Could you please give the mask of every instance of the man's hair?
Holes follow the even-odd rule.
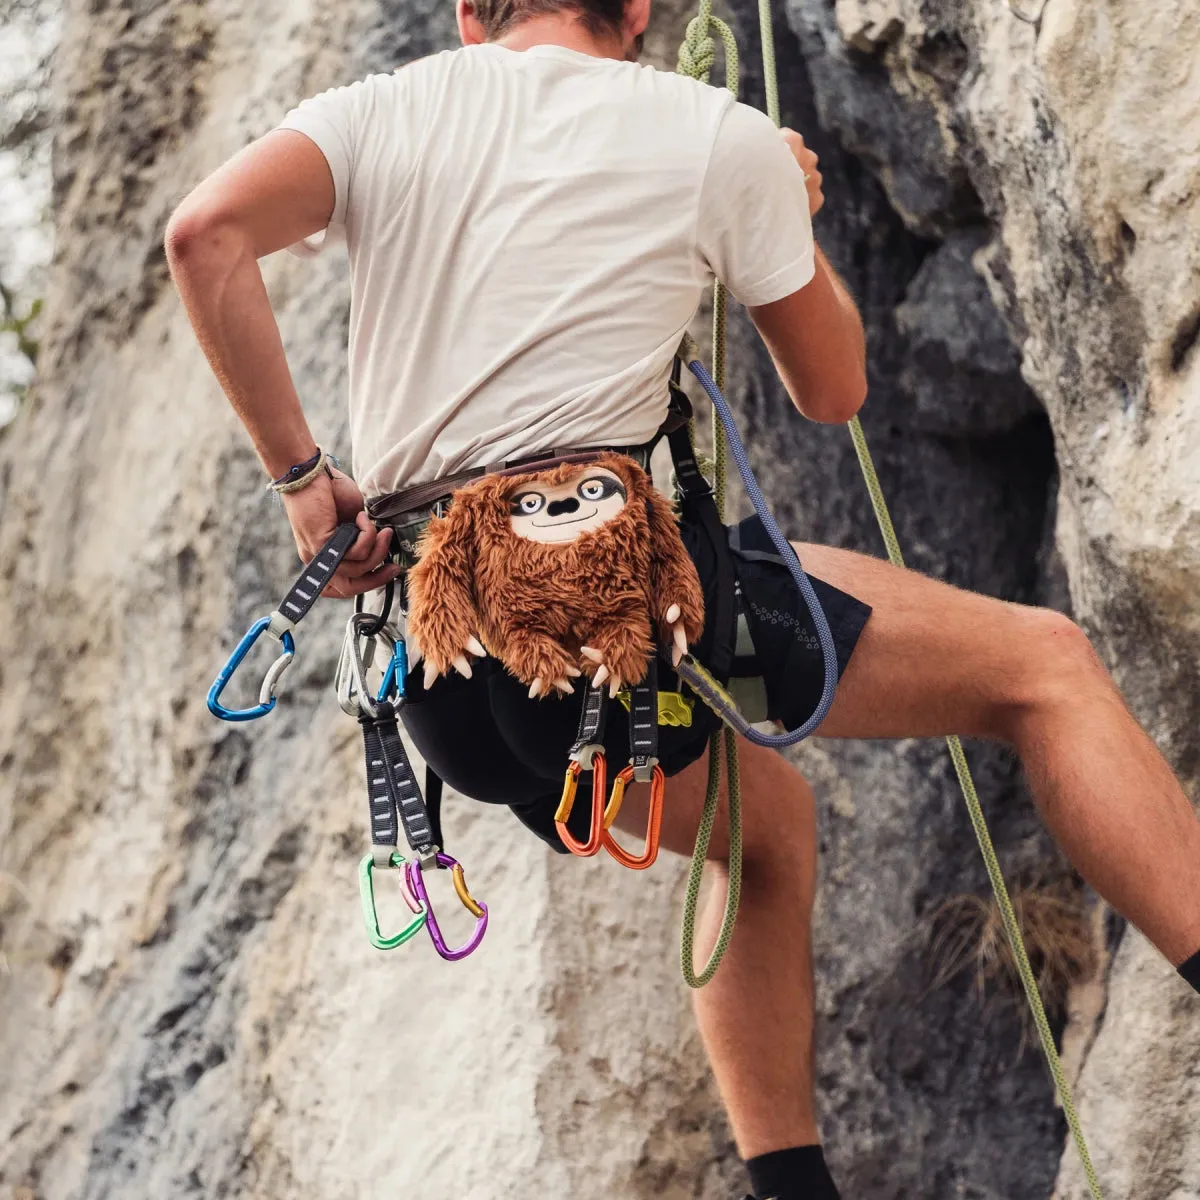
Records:
[[[620,33],[624,14],[624,0],[472,0],[472,9],[488,40],[496,40],[526,18],[560,12],[573,12],[593,37]]]

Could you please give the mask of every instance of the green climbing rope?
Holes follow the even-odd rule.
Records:
[[[743,851],[741,801],[736,736],[730,728],[716,731],[710,740],[707,790],[686,885],[681,938],[681,967],[684,980],[690,988],[702,988],[713,978],[731,942],[740,902]],[[727,888],[723,915],[714,946],[704,967],[697,973],[694,958],[695,924],[703,871],[719,805],[723,761],[727,785],[729,813],[729,844],[727,862]],[[706,82],[715,60],[714,30],[723,42],[727,88],[736,99],[739,93],[739,55],[732,29],[713,15],[711,0],[701,0],[698,14],[689,24],[679,52],[678,72]],[[719,387],[724,387],[726,293],[720,282],[713,289],[713,375]],[[727,451],[723,429],[714,411],[712,419],[713,465],[713,488],[719,517],[725,521]]]
[[[951,735],[946,741],[1051,1075],[1094,1200],[1102,1200],[1102,1193],[1063,1069],[960,738]],[[710,959],[698,976],[693,969],[694,923],[701,876],[719,800],[721,734],[714,734],[710,747],[708,789],[687,885],[682,940],[682,971],[689,986],[700,987],[712,978],[732,936],[741,883],[741,812],[735,736],[728,728],[724,732],[730,811],[729,887],[720,931]],[[738,49],[730,28],[712,15],[712,0],[700,0],[698,14],[689,24],[679,55],[679,72],[706,81],[715,59],[715,44],[709,31],[715,30],[724,43],[728,89],[738,95]],[[856,416],[849,423],[850,434],[890,562],[903,568],[903,555],[861,424]],[[778,127],[781,123],[771,0],[759,0],[758,9],[767,113]],[[714,292],[713,375],[719,387],[724,389],[725,330],[725,290],[718,284]],[[725,447],[723,431],[713,414],[714,488],[723,517],[725,489]]]
[[[960,738],[952,735],[946,740],[1016,965],[1038,1033],[1041,1046],[1094,1200],[1102,1200],[1102,1194],[1074,1103],[1071,1088],[1065,1076],[1017,920]],[[875,515],[890,561],[899,568],[905,565],[901,549],[860,421],[854,416],[848,426]]]
[[[1071,1088],[1065,1076],[1028,955],[960,738],[952,735],[946,741],[1018,971],[1039,1036],[1043,1052],[1093,1197],[1102,1200],[1102,1194],[1074,1103]],[[891,564],[904,568],[903,555],[860,420],[856,415],[849,423],[849,430],[873,509]],[[764,62],[764,79],[769,106],[776,124],[780,123],[770,0],[760,0],[759,8]]]

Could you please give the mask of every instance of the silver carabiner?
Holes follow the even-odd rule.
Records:
[[[335,686],[339,707],[349,715],[357,717],[361,712],[373,718],[379,715],[381,706],[373,699],[368,680],[368,673],[374,662],[376,644],[383,640],[390,658],[394,642],[386,626],[377,633],[367,633],[363,631],[375,628],[378,623],[377,614],[356,611],[349,618],[335,676]]]

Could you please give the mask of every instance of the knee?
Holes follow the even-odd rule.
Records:
[[[999,703],[996,707],[996,734],[1005,740],[1015,743],[1029,720],[1061,705],[1085,703],[1102,685],[1106,691],[1112,689],[1106,671],[1085,633],[1070,617],[1051,609],[1029,608],[1021,611],[1018,627],[1011,632],[1012,642],[1008,665],[1000,671]]]
[[[743,887],[750,890],[810,892],[814,884],[817,857],[815,800],[811,787],[801,774],[780,755],[756,748],[744,757],[742,776],[743,847]]]

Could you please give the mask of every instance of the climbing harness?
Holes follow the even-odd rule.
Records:
[[[398,715],[406,695],[407,656],[404,640],[388,623],[394,597],[394,584],[387,584],[381,613],[364,612],[362,596],[357,597],[347,628],[335,676],[335,691],[341,708],[360,722],[366,766],[371,849],[359,864],[360,897],[368,938],[376,949],[389,950],[404,944],[425,928],[438,955],[450,961],[462,960],[479,946],[487,929],[488,909],[469,892],[461,864],[443,849],[440,825],[441,780],[429,770],[423,795],[399,731]],[[319,597],[359,533],[355,524],[342,524],[302,571],[276,610],[254,622],[221,669],[208,694],[208,706],[215,716],[228,721],[246,721],[266,715],[276,706],[275,685],[295,655],[293,631]],[[234,710],[221,703],[221,694],[251,648],[264,632],[280,641],[284,651],[267,672],[261,687],[257,706]],[[426,869],[450,870],[457,897],[477,921],[472,935],[462,947],[450,949],[434,913],[423,874]],[[376,873],[393,872],[412,918],[398,933],[383,934],[376,902]],[[372,689],[368,677],[380,642],[386,647],[387,659],[379,685]],[[402,828],[413,857],[408,860],[397,848]]]
[[[1102,1200],[1101,1190],[1063,1069],[960,738],[951,735],[946,740],[1049,1069],[1094,1200]],[[684,911],[683,974],[693,987],[708,981],[731,936],[741,864],[739,795],[734,732],[727,724],[725,737],[730,816],[729,882],[725,915],[711,959],[699,976],[693,971],[692,952],[696,900],[719,793],[718,740],[714,734],[709,766],[709,786],[689,877]],[[698,15],[690,22],[679,56],[679,72],[705,81],[716,57],[710,29],[721,37],[725,50],[727,85],[736,98],[738,66],[736,41],[728,27],[712,15],[712,0],[700,0]],[[707,382],[690,361],[689,366],[714,404],[715,490],[720,502],[724,495],[724,446],[722,426],[737,438],[721,391],[723,384],[725,321],[723,288],[717,283],[714,294],[713,373]],[[850,434],[889,559],[895,566],[904,567],[903,556],[859,418],[849,421]],[[759,21],[767,112],[777,126],[781,124],[774,46],[771,0],[759,0]],[[728,701],[698,673],[691,685],[704,700],[712,699],[726,721],[731,715]],[[1008,0],[1012,14],[1031,23],[1035,21],[1024,9]],[[735,457],[741,470],[744,453],[735,442]],[[685,341],[684,357],[693,357]],[[775,532],[764,518],[773,541]]]

